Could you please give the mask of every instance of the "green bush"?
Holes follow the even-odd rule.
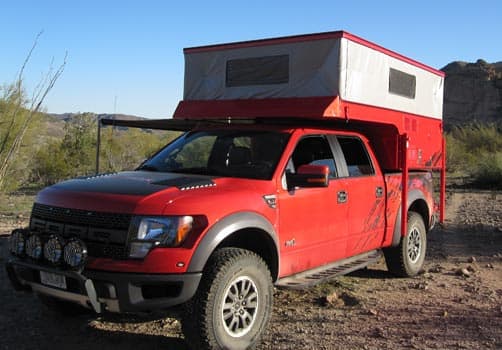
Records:
[[[32,181],[40,185],[46,186],[60,181],[66,178],[70,177],[71,172],[70,165],[65,159],[65,156],[60,142],[51,142],[51,143],[37,151],[34,156],[35,160],[34,165],[31,170],[32,177]]]
[[[496,125],[490,124],[488,125],[476,124],[464,126],[455,128],[446,135],[447,147],[447,169],[450,174],[469,177],[471,183],[477,187],[483,188],[502,189],[502,132]]]
[[[447,149],[446,160],[447,170],[450,174],[459,175],[466,175],[465,172],[468,168],[465,164],[473,161],[467,151],[465,144],[460,140],[456,138],[451,134],[446,134],[446,145]]]
[[[477,167],[473,174],[474,182],[477,186],[482,188],[497,189],[502,189],[502,152],[496,152],[483,155],[480,159]]]
[[[111,172],[134,169],[144,160],[150,156],[171,140],[175,138],[178,133],[174,132],[160,133],[154,133],[139,129],[133,128],[125,130],[116,129],[111,127],[102,128],[101,137],[100,166],[100,172]]]
[[[65,133],[62,139],[54,139],[39,148],[34,154],[31,168],[31,181],[44,186],[58,182],[65,179],[94,174],[96,166],[97,116],[89,113],[85,113],[72,117],[65,125],[64,129]],[[102,128],[101,137],[100,160],[100,173],[135,169],[143,161],[165,144],[176,137],[179,133],[175,132],[159,133],[148,132],[140,129],[118,129],[111,127]]]

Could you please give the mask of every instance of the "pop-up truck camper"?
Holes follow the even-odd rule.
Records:
[[[415,276],[424,264],[428,231],[444,216],[445,153],[442,129],[444,73],[344,31],[241,42],[185,49],[184,96],[171,119],[152,121],[101,120],[102,125],[137,126],[185,131],[133,171],[76,178],[47,187],[39,193],[33,206],[29,227],[12,231],[7,271],[15,289],[34,292],[47,306],[65,313],[78,312],[85,308],[100,312],[141,312],[184,306],[182,325],[187,343],[195,349],[247,349],[257,344],[265,331],[271,315],[274,287],[300,289],[364,267],[384,256],[389,271],[396,276]],[[434,186],[440,189],[438,197],[433,192]]]

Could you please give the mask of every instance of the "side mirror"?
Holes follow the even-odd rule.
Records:
[[[303,165],[298,168],[297,174],[287,173],[286,177],[287,177],[288,188],[292,189],[296,187],[327,187],[329,184],[329,167],[325,165]]]

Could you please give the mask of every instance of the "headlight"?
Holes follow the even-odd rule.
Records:
[[[133,258],[144,258],[151,248],[158,245],[170,247],[176,247],[183,243],[188,234],[193,229],[194,220],[192,216],[171,216],[167,217],[138,217],[139,222],[136,239],[131,243],[131,247],[129,256]]]

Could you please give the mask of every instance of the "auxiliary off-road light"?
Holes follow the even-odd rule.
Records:
[[[44,258],[50,262],[56,265],[62,263],[63,253],[63,244],[62,239],[55,235],[51,235],[47,242],[46,242],[43,250],[44,252]]]
[[[31,234],[26,241],[26,245],[25,249],[26,251],[26,255],[35,260],[38,260],[42,258],[43,252],[43,247],[41,238],[37,235],[35,234]]]
[[[10,237],[9,244],[9,249],[11,253],[18,256],[22,256],[25,254],[26,238],[26,232],[22,230],[18,229],[12,232]]]
[[[86,262],[87,258],[87,248],[84,242],[77,238],[71,238],[67,243],[64,248],[64,260],[67,265],[74,269],[79,269],[83,268]]]

